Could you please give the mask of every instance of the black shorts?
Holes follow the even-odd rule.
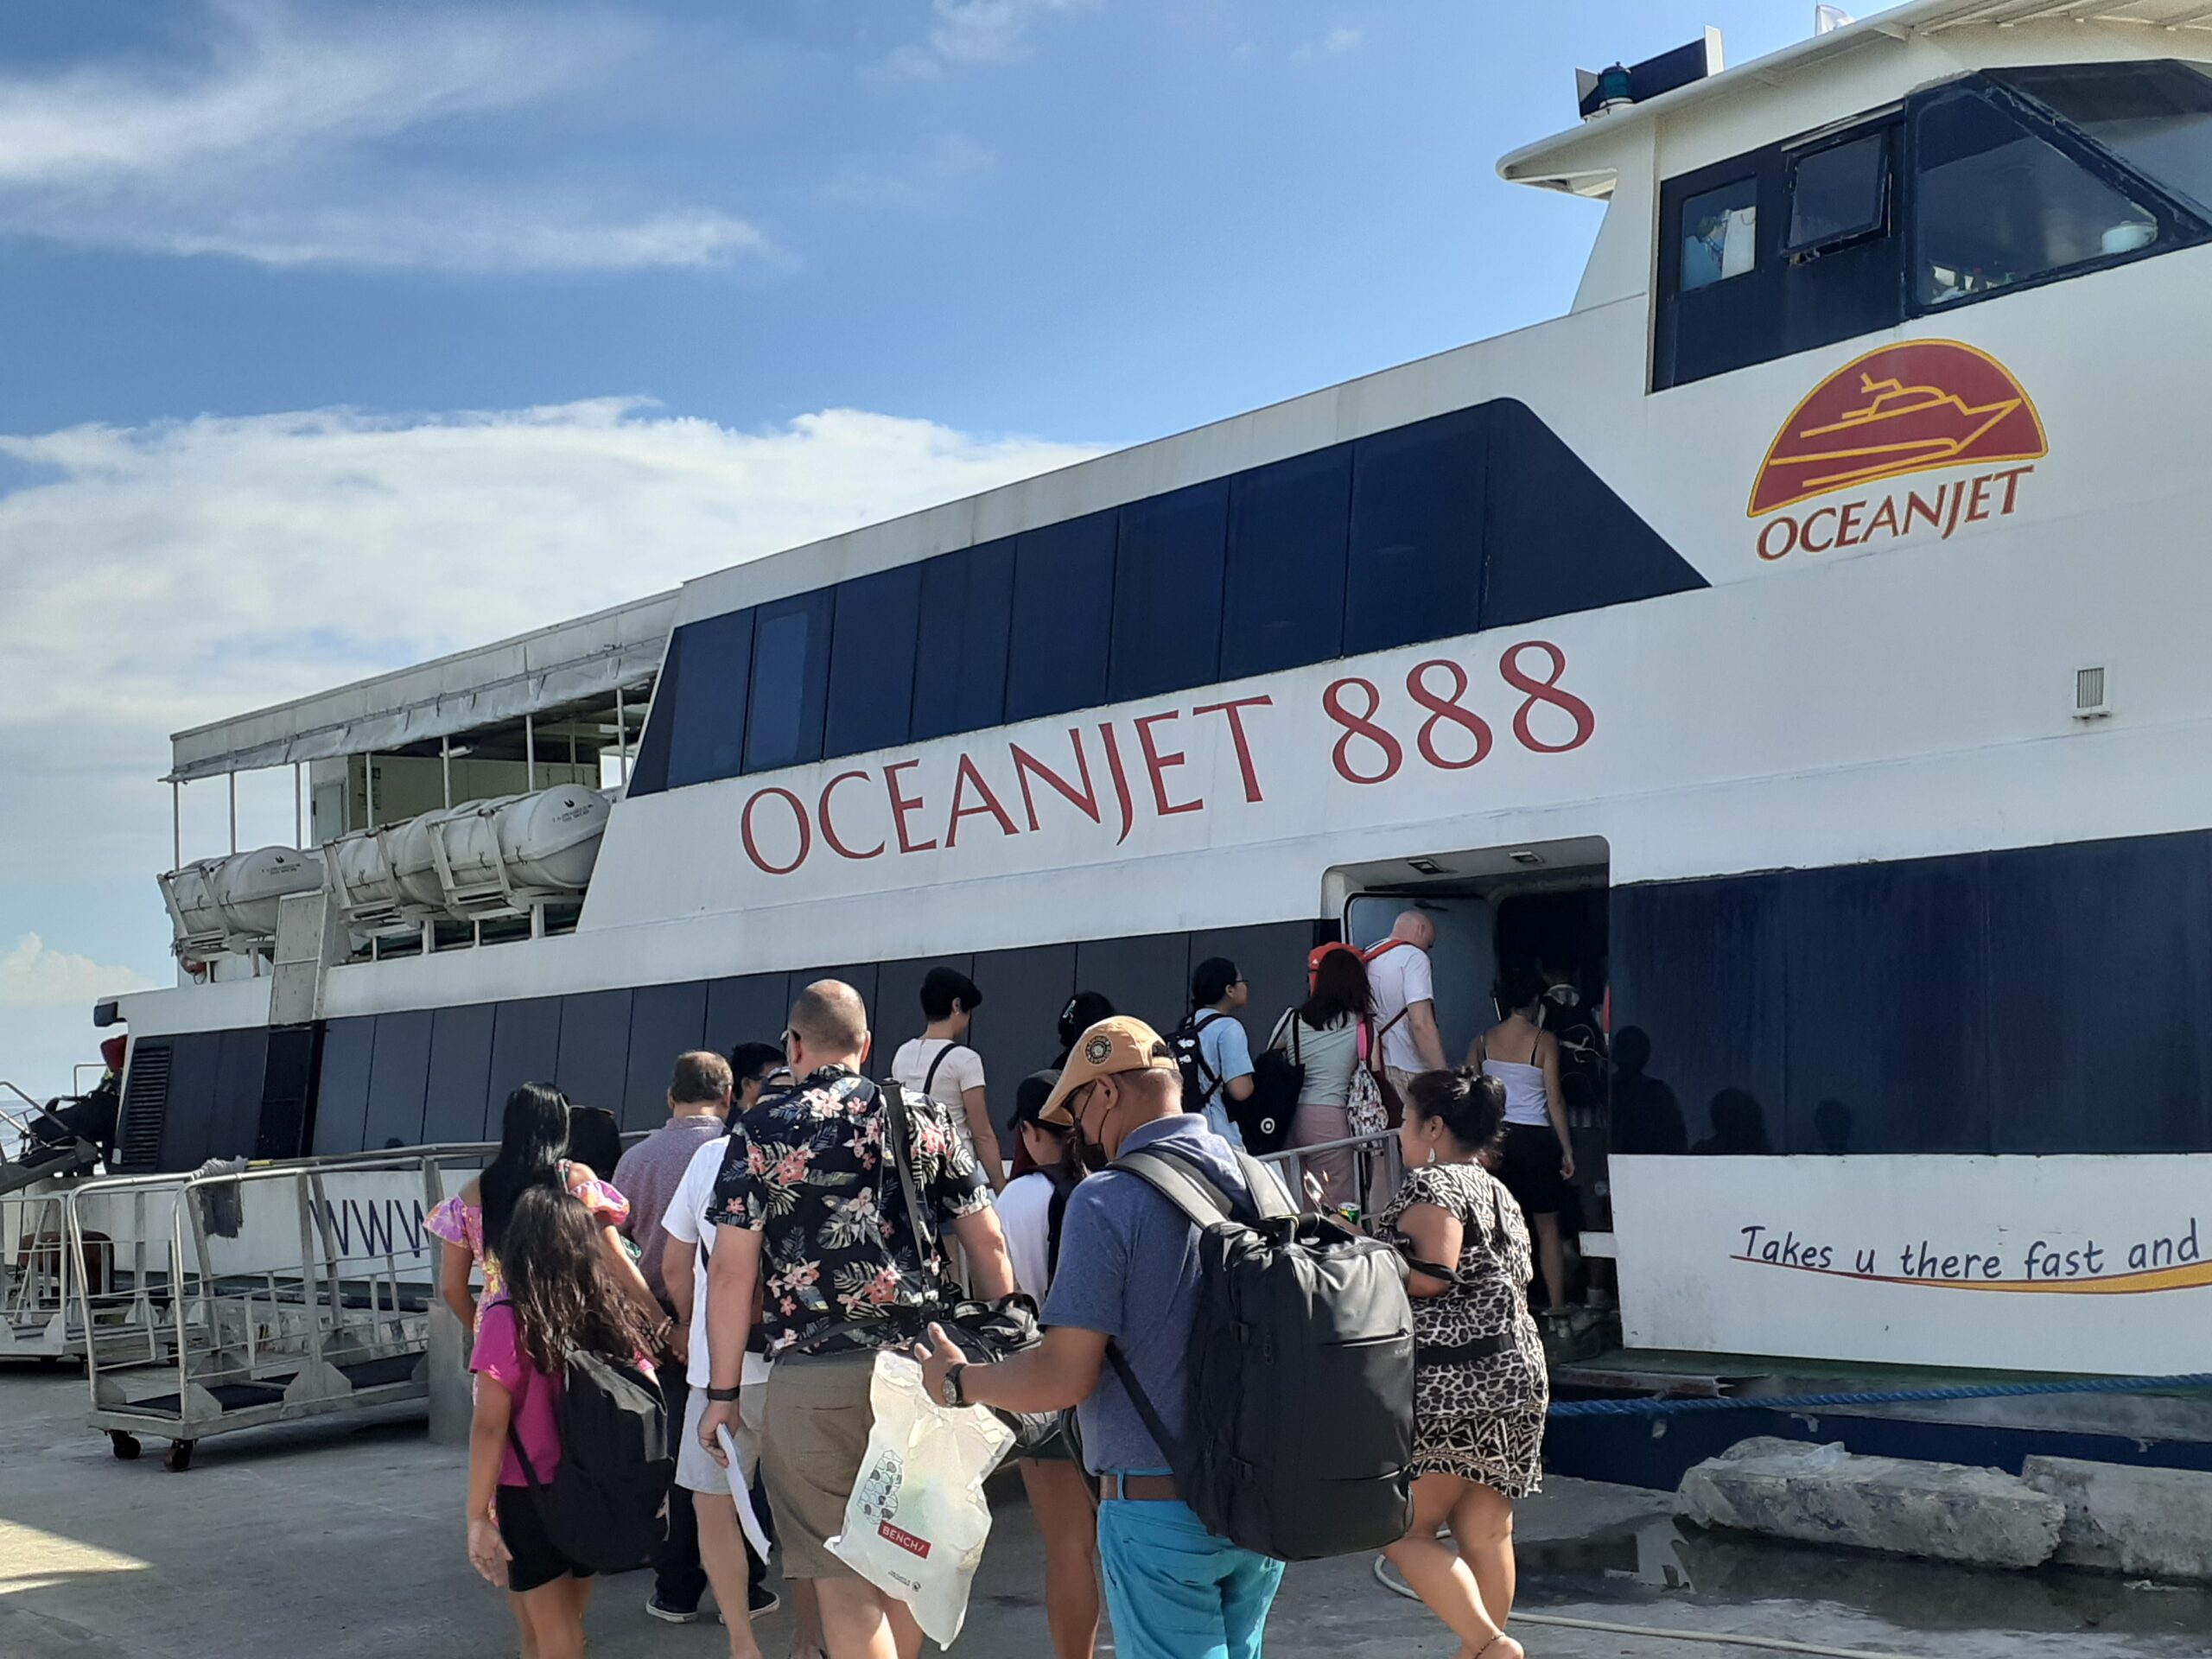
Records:
[[[497,1489],[495,1505],[499,1533],[512,1559],[508,1567],[509,1589],[515,1593],[526,1593],[565,1575],[584,1578],[593,1577],[594,1569],[572,1561],[558,1551],[546,1535],[540,1515],[527,1487],[502,1485]]]
[[[1558,1214],[1569,1194],[1560,1173],[1563,1155],[1556,1135],[1548,1126],[1508,1123],[1504,1128],[1504,1138],[1497,1173],[1527,1215]]]

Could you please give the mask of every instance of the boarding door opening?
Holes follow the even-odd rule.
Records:
[[[1560,1039],[1563,1103],[1577,1169],[1558,1215],[1558,1231],[1565,1237],[1571,1298],[1604,1306],[1611,1297],[1611,1241],[1605,1159],[1611,1072],[1606,1036],[1609,855],[1602,839],[1586,838],[1476,849],[1440,850],[1331,870],[1325,882],[1325,904],[1342,918],[1345,939],[1365,950],[1389,937],[1400,913],[1416,910],[1435,931],[1430,955],[1438,1033],[1448,1067],[1471,1062],[1478,1040],[1510,1011],[1499,1007],[1495,988],[1513,976],[1548,987],[1543,1023]],[[1586,1233],[1587,1251],[1577,1252],[1573,1241]],[[1571,1053],[1567,1046],[1573,1027],[1580,1028]]]

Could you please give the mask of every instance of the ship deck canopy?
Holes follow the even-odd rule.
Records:
[[[613,699],[620,692],[649,684],[659,669],[677,597],[670,590],[603,611],[259,710],[179,732],[172,735],[172,766],[164,781],[179,782],[349,755],[388,753],[466,733]]]
[[[1969,28],[2018,29],[2067,23],[2121,26],[2156,33],[2212,34],[2212,0],[1910,0],[1905,3],[1802,41],[1745,64],[1619,110],[1510,152],[1497,165],[1503,180],[1600,200],[1611,195],[1616,175],[1619,136],[1626,125],[1670,118],[1754,86],[1777,86],[1827,67],[1845,56],[1922,36],[1940,38]]]

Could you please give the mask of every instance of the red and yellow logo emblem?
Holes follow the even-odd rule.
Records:
[[[1827,378],[1792,411],[1769,448],[1753,484],[1746,515],[1756,518],[1832,493],[1927,470],[2041,459],[2049,450],[2042,423],[2024,389],[1999,362],[1982,352],[1953,340],[1920,340],[1879,348],[1849,362]]]

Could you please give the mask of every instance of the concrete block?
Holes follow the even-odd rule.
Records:
[[[2014,1568],[2034,1567],[2055,1553],[2066,1512],[2063,1502],[1994,1469],[1850,1454],[1840,1445],[1821,1446],[1765,1438],[1750,1440],[1686,1472],[1677,1496],[1678,1514],[1700,1524],[1912,1557]]]
[[[2025,1460],[2022,1477],[2030,1485],[2062,1501],[2066,1508],[2056,1559],[2064,1564],[2158,1580],[2212,1581],[2212,1472],[2123,1465],[2037,1455]]]

